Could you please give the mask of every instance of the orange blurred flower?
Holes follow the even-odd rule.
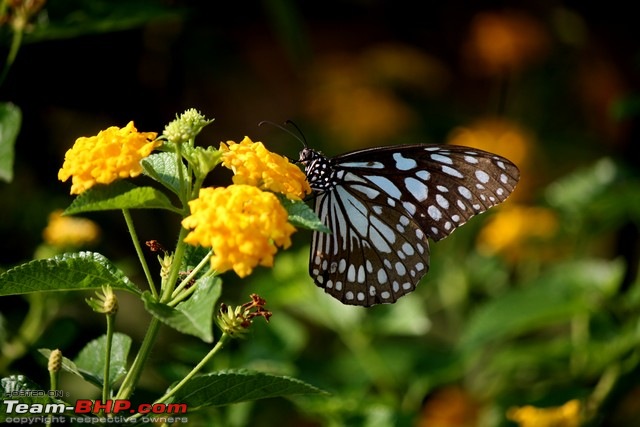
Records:
[[[388,145],[388,140],[411,127],[418,122],[418,116],[394,91],[399,87],[412,91],[429,94],[439,91],[448,81],[447,71],[439,61],[416,49],[397,44],[379,44],[356,54],[338,54],[322,56],[313,68],[309,83],[307,111],[309,116],[329,132],[340,136],[341,144],[346,144],[353,148],[384,142]]]
[[[463,55],[470,73],[488,75],[502,74],[506,71],[517,71],[536,61],[545,55],[548,49],[548,37],[543,26],[532,17],[521,12],[511,11],[504,11],[500,12],[485,12],[477,14],[471,22],[469,38],[463,50]]]
[[[479,419],[480,405],[464,390],[458,387],[451,386],[436,391],[433,395],[428,398],[423,408],[417,427],[477,427]]]

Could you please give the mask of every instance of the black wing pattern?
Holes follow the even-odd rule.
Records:
[[[315,205],[316,214],[332,233],[314,232],[310,253],[309,272],[316,284],[345,304],[368,306],[381,303],[391,303],[413,290],[429,268],[429,239],[440,241],[472,217],[504,201],[514,189],[519,179],[519,169],[507,159],[481,150],[461,146],[423,145],[400,145],[357,151],[328,159],[316,151],[306,148],[301,153],[300,161],[304,165],[308,181],[317,194]]]

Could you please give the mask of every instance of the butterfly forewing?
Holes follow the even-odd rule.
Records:
[[[304,149],[301,158],[311,187],[319,193],[316,199],[316,212],[323,223],[331,230],[331,234],[315,232],[311,246],[310,273],[316,284],[344,303],[367,306],[379,303],[391,303],[412,290],[428,270],[429,262],[428,237],[436,241],[447,236],[470,218],[505,200],[513,190],[519,178],[518,168],[502,157],[476,149],[454,146],[407,145],[377,148],[359,151],[328,159],[313,150]]]

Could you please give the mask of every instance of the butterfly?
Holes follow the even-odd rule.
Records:
[[[318,151],[308,148],[305,144],[298,161],[303,167],[309,183],[315,194],[315,213],[332,233],[314,232],[310,251],[309,272],[316,285],[335,298],[348,305],[369,306],[382,303],[393,303],[399,298],[413,291],[420,280],[429,270],[429,238],[436,242],[446,237],[472,217],[504,201],[514,190],[520,175],[517,166],[503,157],[474,148],[448,145],[398,145],[360,150],[328,158]]]

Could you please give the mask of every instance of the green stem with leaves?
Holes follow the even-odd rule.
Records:
[[[174,387],[164,395],[155,401],[154,404],[157,403],[166,402],[171,397],[193,378],[225,345],[232,337],[226,333],[223,333],[219,340],[209,353]],[[129,420],[139,418],[142,414],[138,413],[128,419]]]
[[[143,370],[145,364],[150,354],[157,337],[161,323],[156,317],[152,317],[149,327],[141,345],[140,349],[127,375],[124,380],[116,397],[118,399],[125,399],[129,398],[135,389]],[[185,246],[184,239],[188,231],[181,227],[171,269],[165,285],[162,290],[162,295],[159,297],[161,302],[169,301],[179,274],[180,267],[185,251]]]

